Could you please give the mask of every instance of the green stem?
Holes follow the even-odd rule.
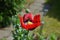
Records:
[[[40,28],[40,35],[42,35],[43,27],[44,26],[43,24]]]

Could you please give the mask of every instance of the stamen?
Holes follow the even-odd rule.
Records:
[[[28,21],[27,24],[34,24],[32,22]]]
[[[29,20],[24,20],[25,25],[32,24],[33,24],[32,20],[28,19]]]

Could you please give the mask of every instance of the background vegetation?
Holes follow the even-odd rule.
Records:
[[[56,18],[59,22],[60,20],[60,0],[46,0],[47,2],[46,3],[50,5],[50,9],[47,15],[51,17]]]
[[[23,0],[0,0],[0,27],[5,27],[11,24],[12,20],[12,18],[11,20],[12,16],[16,15],[16,13],[21,11],[24,7],[24,5],[26,1],[25,0],[21,1]]]

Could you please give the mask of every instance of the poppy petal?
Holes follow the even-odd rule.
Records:
[[[20,16],[19,17],[21,25],[24,29],[28,30],[32,30],[39,26],[40,24],[41,26],[41,21],[40,23],[41,19],[40,21],[40,15],[35,15],[33,20],[32,18],[32,14],[28,14],[23,17],[27,17],[25,18],[24,18]],[[28,24],[26,26],[23,20],[27,20],[27,18],[30,18],[33,22],[33,24]]]
[[[27,13],[29,14],[25,14],[23,18],[25,20],[27,20],[29,18],[30,20],[34,20],[33,19],[32,15],[33,17],[32,13]]]

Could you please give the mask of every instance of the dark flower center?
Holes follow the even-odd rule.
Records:
[[[23,21],[25,22],[23,23],[28,24],[32,24],[33,23],[32,20],[28,19]]]

